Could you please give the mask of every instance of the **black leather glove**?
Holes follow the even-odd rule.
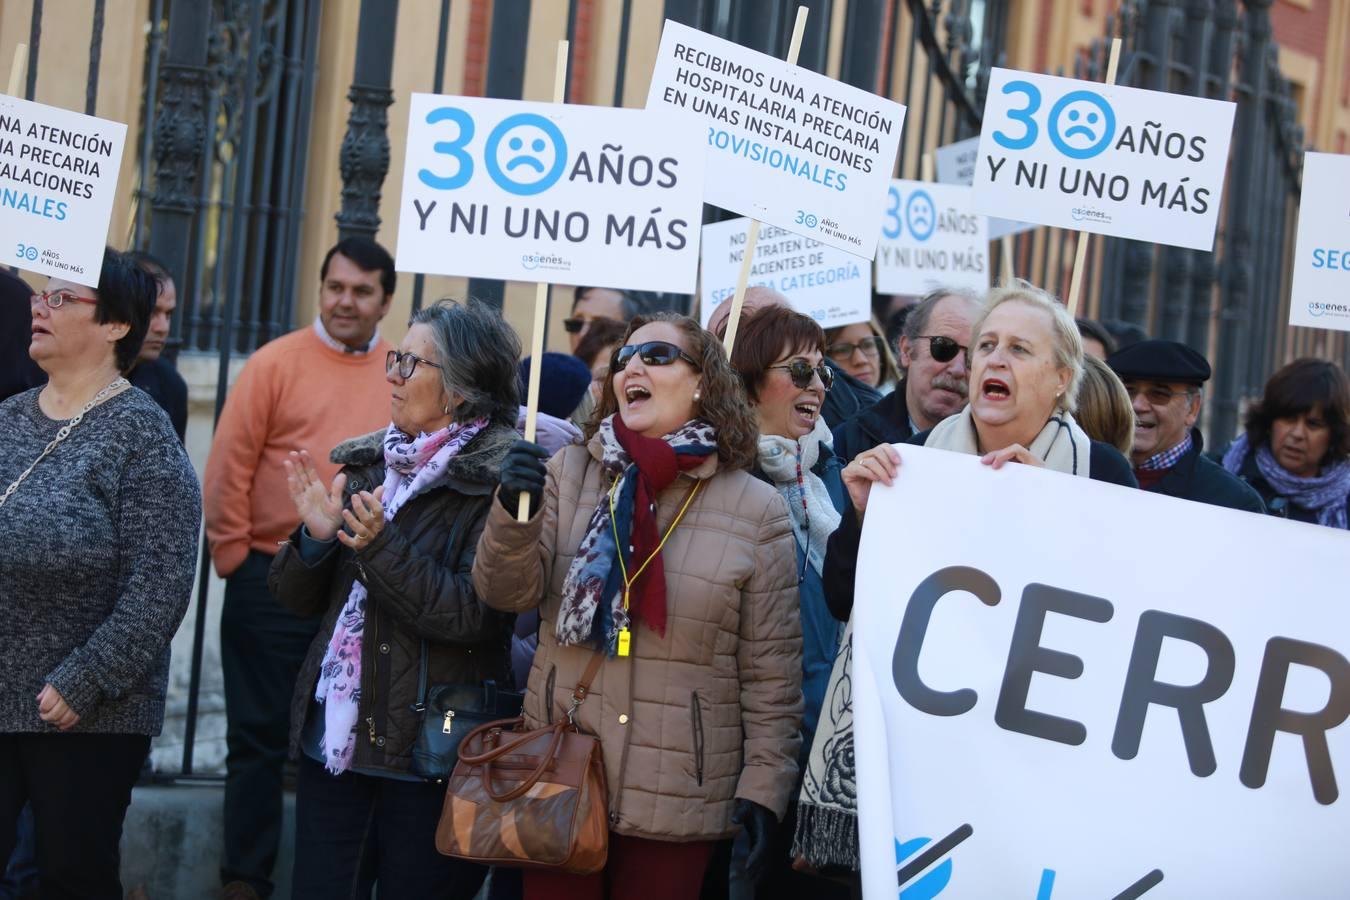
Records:
[[[739,825],[743,828],[734,838],[731,855],[729,885],[729,897],[733,900],[753,900],[756,886],[762,879],[768,867],[773,839],[778,823],[776,816],[768,809],[752,801],[737,798],[731,820],[733,825]]]
[[[514,515],[518,512],[520,495],[525,494],[531,498],[530,512],[532,517],[539,510],[546,477],[545,465],[550,456],[542,446],[521,439],[516,441],[503,459],[500,470],[500,489],[497,495],[504,508]]]

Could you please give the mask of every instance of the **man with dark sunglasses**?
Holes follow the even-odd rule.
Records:
[[[966,356],[972,324],[979,313],[980,301],[978,295],[963,289],[939,288],[922,297],[906,318],[899,344],[899,364],[904,377],[893,392],[834,428],[834,451],[847,462],[861,453],[883,443],[900,443],[916,433],[930,429],[943,419],[962,410],[967,402]]]
[[[638,302],[626,291],[600,287],[579,286],[574,289],[574,298],[570,315],[563,324],[569,340],[570,351],[575,353],[591,322],[602,319],[626,323],[640,311]]]
[[[1203,455],[1203,439],[1196,425],[1201,412],[1203,384],[1211,377],[1211,366],[1203,355],[1183,343],[1167,340],[1145,340],[1115,352],[1106,361],[1122,380],[1131,399],[1136,421],[1131,462],[1140,487],[1145,490],[1234,509],[1264,513],[1264,504],[1256,490]]]

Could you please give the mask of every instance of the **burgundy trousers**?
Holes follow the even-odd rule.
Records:
[[[705,872],[715,846],[713,841],[671,842],[621,836],[610,832],[607,865],[602,872],[592,875],[574,875],[545,870],[523,870],[522,875],[524,900],[698,900]]]

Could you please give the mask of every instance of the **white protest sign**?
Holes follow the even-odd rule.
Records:
[[[696,281],[704,152],[689,129],[639,110],[418,94],[412,95],[397,244],[397,267],[404,271],[574,285],[599,284],[617,288],[693,293]]]
[[[886,184],[894,164],[905,111],[903,105],[667,19],[651,81],[646,108],[677,119],[699,139],[709,155],[703,198],[710,203],[798,233],[871,260],[882,218]]]
[[[93,287],[98,285],[126,132],[124,124],[0,94],[0,249],[0,263]]]
[[[974,180],[977,208],[985,214],[1071,229],[1204,250],[1212,250],[1235,111],[1234,103],[996,68],[991,73]]]
[[[785,295],[794,309],[813,318],[825,328],[865,321],[870,318],[871,274],[869,262],[860,257],[774,226],[761,227],[747,285],[768,287]],[[733,296],[747,240],[749,220],[740,218],[704,225],[702,237],[702,265],[700,287],[700,319],[705,328],[715,306]]]
[[[888,188],[888,202],[875,264],[877,289],[881,293],[922,294],[936,287],[963,287],[983,292],[989,288],[987,217],[973,211],[972,189],[961,186],[894,179]]]
[[[868,898],[904,896],[1052,898],[1199,898],[1340,897],[1350,881],[1350,800],[1337,795],[1350,772],[1350,611],[1341,595],[1350,573],[1350,533],[1239,512],[1014,464],[996,472],[971,455],[901,445],[902,462],[894,488],[873,487],[859,556],[853,639],[856,758],[864,889]],[[914,510],[962,510],[959,540]],[[1164,522],[1182,551],[1140,552]]]
[[[936,164],[936,179],[943,184],[972,185],[975,166],[978,155],[979,136],[937,148],[934,153]],[[994,241],[1010,235],[1014,235],[1035,229],[1037,225],[990,216],[988,228],[989,240]]]
[[[1289,324],[1293,325],[1336,330],[1350,330],[1350,156],[1308,152],[1305,156],[1294,262]]]

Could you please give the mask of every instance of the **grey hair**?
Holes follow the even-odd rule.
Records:
[[[1022,279],[1015,279],[1012,284],[990,290],[984,309],[972,329],[973,341],[977,339],[985,322],[994,309],[1005,302],[1016,301],[1041,309],[1051,315],[1054,344],[1054,361],[1057,368],[1069,369],[1070,375],[1064,394],[1059,398],[1058,407],[1069,412],[1075,412],[1083,376],[1083,363],[1084,353],[1082,339],[1075,320],[1059,300],[1044,290]]]
[[[964,287],[953,287],[939,286],[925,294],[918,300],[905,320],[901,334],[902,338],[908,340],[912,346],[919,337],[927,334],[932,314],[937,306],[947,297],[955,297],[966,301],[977,310],[981,308],[983,301],[979,293],[972,289]]]
[[[442,384],[447,396],[460,395],[464,400],[454,411],[454,421],[465,422],[485,417],[490,423],[514,427],[518,417],[519,399],[517,368],[521,347],[518,337],[497,311],[483,303],[474,301],[461,305],[452,300],[444,300],[419,311],[412,316],[410,325],[427,325],[437,352]]]

